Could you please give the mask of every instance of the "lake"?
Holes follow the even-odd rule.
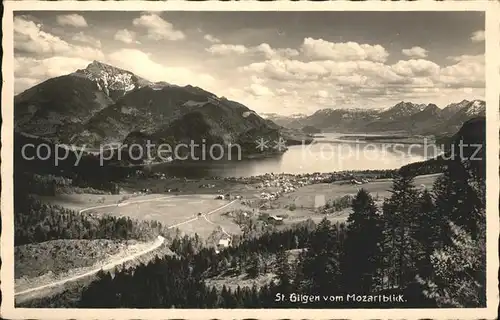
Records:
[[[198,178],[214,176],[229,177],[245,177],[270,173],[289,173],[296,174],[300,173],[327,172],[346,170],[384,169],[395,169],[412,162],[416,162],[431,158],[439,152],[435,147],[427,145],[383,143],[340,139],[341,136],[347,137],[349,134],[331,133],[323,133],[314,139],[313,144],[292,146],[283,155],[265,158],[237,160],[199,161],[182,161],[174,163],[157,165],[152,170],[156,172],[162,172],[179,177]]]

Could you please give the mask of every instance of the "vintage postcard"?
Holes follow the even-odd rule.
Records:
[[[6,2],[3,20],[1,195],[1,286],[2,294],[1,317],[9,319],[130,319],[315,318],[495,319],[498,305],[499,167],[499,4],[494,2],[319,2],[79,2]]]

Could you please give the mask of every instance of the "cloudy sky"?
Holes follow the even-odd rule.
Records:
[[[35,12],[15,12],[14,21],[15,75],[15,91],[18,93],[49,78],[70,73],[96,60],[124,68],[152,81],[165,81],[180,85],[192,84],[243,103],[259,112],[274,112],[282,114],[310,113],[323,108],[386,108],[402,100],[420,103],[435,103],[440,107],[465,99],[484,98],[485,77],[484,72],[484,13],[478,12],[160,12]]]

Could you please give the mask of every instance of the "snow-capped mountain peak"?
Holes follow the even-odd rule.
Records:
[[[151,82],[137,76],[131,72],[95,60],[84,69],[80,69],[75,72],[76,75],[82,75],[96,83],[99,89],[109,96],[117,95],[121,96],[132,90],[151,84]]]
[[[485,101],[479,100],[475,100],[471,102],[467,108],[466,113],[469,116],[476,116],[484,113],[486,105],[485,106]]]

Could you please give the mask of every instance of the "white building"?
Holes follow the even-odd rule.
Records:
[[[226,238],[227,239],[220,239],[218,245],[218,247],[225,248],[229,247],[230,243],[230,239]]]

